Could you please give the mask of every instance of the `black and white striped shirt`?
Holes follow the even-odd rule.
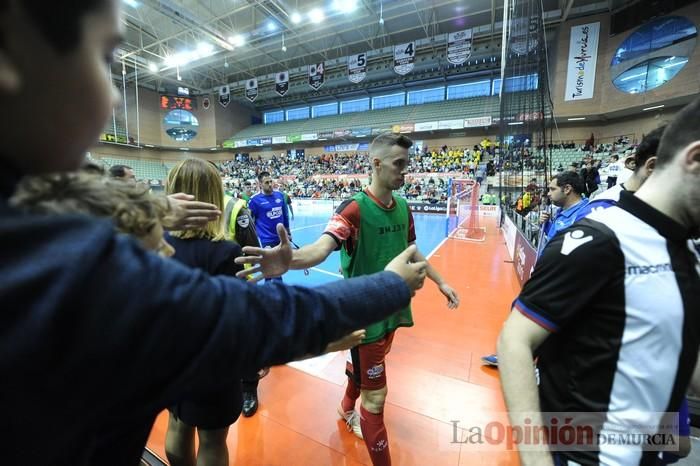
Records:
[[[617,206],[595,211],[555,237],[547,247],[513,307],[552,333],[539,349],[540,395],[542,412],[606,412],[606,419],[617,418],[617,427],[640,422],[659,422],[649,413],[676,412],[689,384],[700,346],[700,260],[689,231],[628,192],[622,192]],[[603,445],[598,451],[566,452],[562,457],[583,464],[605,464],[636,465],[653,464],[655,453],[643,453],[640,447],[615,447]],[[651,418],[626,419],[617,415],[631,410]]]

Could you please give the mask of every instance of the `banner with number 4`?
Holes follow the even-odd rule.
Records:
[[[397,74],[401,75],[405,75],[412,71],[414,67],[415,57],[415,42],[409,42],[394,47],[394,69]]]

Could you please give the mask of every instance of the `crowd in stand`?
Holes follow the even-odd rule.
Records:
[[[599,154],[598,150],[582,152],[582,158],[577,162],[572,162],[567,168],[560,164],[556,169],[557,174],[567,171],[577,173],[580,177],[583,183],[584,190],[581,194],[586,198],[593,198],[597,191],[606,189],[618,182],[617,173],[623,171],[625,160],[620,155],[628,154],[634,151],[634,146],[629,145],[629,139],[621,139],[613,144],[615,153],[611,154],[608,159],[595,158],[595,154]],[[517,198],[507,197],[504,201],[517,213],[527,218],[532,217],[533,221],[539,215],[538,211],[542,200],[546,198],[545,193],[546,187],[538,185],[538,178],[532,178],[524,190]],[[618,166],[618,170],[612,170],[613,166]],[[533,215],[528,215],[533,212]]]
[[[221,174],[228,189],[235,191],[241,189],[243,181],[255,179],[258,173],[265,171],[269,172],[273,178],[280,180],[280,186],[293,196],[323,199],[334,199],[350,197],[362,187],[362,180],[349,175],[361,175],[365,182],[370,171],[370,162],[366,152],[353,152],[351,153],[326,153],[314,156],[289,157],[285,153],[268,158],[239,155],[236,159],[220,163]],[[402,193],[409,198],[436,202],[447,199],[447,184],[442,174],[460,172],[472,177],[477,173],[480,163],[493,154],[498,145],[486,138],[472,147],[453,147],[443,146],[439,148],[424,147],[412,155],[409,164],[409,173],[436,173],[436,178],[407,181]],[[346,175],[345,179],[323,179],[321,175]],[[495,174],[495,166],[491,162],[488,169],[490,175]]]

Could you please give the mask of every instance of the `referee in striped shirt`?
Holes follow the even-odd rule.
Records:
[[[545,445],[519,447],[523,465],[654,465],[662,454],[638,443],[622,445],[604,441],[619,433],[659,434],[663,413],[676,412],[689,386],[700,392],[700,371],[694,374],[700,343],[700,257],[692,242],[700,228],[700,124],[700,98],[681,110],[664,132],[658,151],[655,171],[636,193],[622,192],[618,205],[595,212],[557,235],[545,249],[529,281],[524,286],[501,333],[498,348],[502,386],[512,426],[550,426],[552,417],[540,413],[559,413],[560,419],[571,413],[591,413],[601,423],[594,429],[598,443],[571,446],[551,433]],[[539,387],[536,382],[533,360],[536,353],[540,379]]]

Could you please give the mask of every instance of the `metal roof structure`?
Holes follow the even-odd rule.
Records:
[[[289,70],[291,82],[311,64],[325,62],[330,69],[343,66],[348,55],[367,52],[370,67],[381,68],[391,57],[391,46],[415,40],[426,69],[439,67],[444,61],[439,52],[447,33],[473,27],[475,44],[482,44],[480,57],[499,55],[501,22],[504,0],[180,0],[124,0],[125,43],[119,51],[113,73],[120,80],[123,71],[128,83],[138,79],[138,85],[160,90],[175,86],[189,87],[193,93],[211,93],[223,84],[240,84],[253,77],[274,82],[274,73]],[[571,18],[614,10],[633,2],[628,0],[541,0],[547,29],[556,31],[557,25]],[[327,91],[347,84],[347,80],[331,80],[325,86]],[[262,107],[271,104],[262,94],[255,106]],[[403,82],[399,75],[387,76],[387,81]],[[484,51],[490,43],[491,52]]]

